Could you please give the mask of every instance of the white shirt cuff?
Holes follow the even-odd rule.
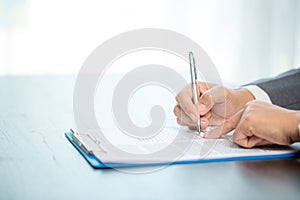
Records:
[[[266,92],[256,85],[247,85],[249,86],[245,86],[242,88],[248,89],[252,94],[255,98],[257,100],[269,103],[273,103],[272,102],[270,98]]]

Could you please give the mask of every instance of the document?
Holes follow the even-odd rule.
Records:
[[[149,163],[159,163],[188,162],[197,161],[231,159],[236,160],[249,157],[283,157],[291,155],[297,155],[300,149],[298,145],[292,145],[287,147],[274,145],[270,146],[248,149],[243,148],[235,144],[232,139],[232,132],[219,139],[206,139],[196,135],[196,132],[185,128],[171,127],[167,127],[152,137],[144,138],[133,137],[125,134],[116,128],[105,128],[101,130],[102,134],[96,133],[74,133],[73,138],[78,143],[89,153],[94,155],[97,159],[103,163],[133,163],[138,164]]]

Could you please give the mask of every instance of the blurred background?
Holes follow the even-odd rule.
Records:
[[[25,75],[48,74],[76,74],[87,57],[96,47],[106,40],[120,33],[134,29],[143,28],[161,28],[173,30],[188,36],[199,44],[209,55],[217,67],[224,82],[235,84],[242,84],[263,77],[275,75],[290,68],[300,67],[300,1],[294,0],[213,0],[206,1],[196,0],[175,1],[171,0],[153,0],[149,1],[135,0],[84,1],[64,0],[54,0],[50,1],[38,0],[0,0],[0,75]]]

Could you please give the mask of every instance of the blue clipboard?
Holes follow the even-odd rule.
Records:
[[[128,167],[149,166],[165,165],[176,164],[190,164],[201,163],[216,162],[235,161],[256,160],[274,159],[283,158],[289,158],[300,157],[300,151],[295,152],[291,153],[276,155],[269,155],[247,156],[235,157],[223,158],[209,159],[191,160],[179,161],[175,161],[171,163],[148,163],[150,164],[145,163],[139,164],[141,163],[110,163],[106,165],[96,158],[94,155],[88,154],[74,141],[72,135],[73,137],[74,132],[70,131],[65,133],[66,138],[72,143],[74,147],[78,150],[91,166],[95,169],[104,169],[111,168]]]

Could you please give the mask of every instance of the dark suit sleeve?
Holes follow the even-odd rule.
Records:
[[[269,96],[273,104],[286,108],[296,110],[300,110],[300,68],[298,69],[294,69],[286,72],[274,78],[269,79],[265,79],[259,80],[248,85],[256,85],[265,91]]]

